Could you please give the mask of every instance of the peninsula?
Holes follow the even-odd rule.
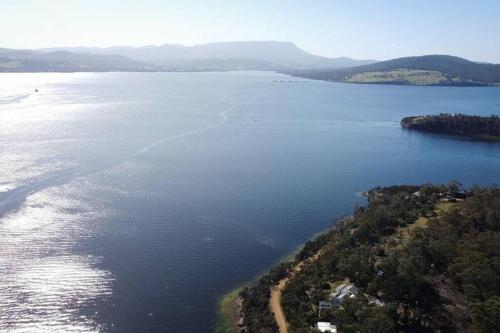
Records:
[[[239,324],[235,322],[232,332],[480,332],[498,332],[500,328],[500,246],[500,191],[499,187],[463,189],[459,183],[452,182],[447,185],[396,186],[383,188],[377,187],[367,192],[368,206],[356,208],[353,216],[343,219],[335,227],[304,246],[293,261],[282,263],[240,292],[238,312]]]
[[[460,114],[441,114],[437,115],[433,115],[406,117],[401,120],[401,125],[403,128],[420,131],[438,134],[454,135],[468,137],[475,139],[489,141],[496,141],[500,142],[500,117],[496,115],[492,115],[488,117],[476,116]]]

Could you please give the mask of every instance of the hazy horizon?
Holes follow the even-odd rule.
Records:
[[[479,2],[445,0],[438,3],[427,0],[418,2],[404,1],[393,3],[382,1],[317,1],[305,4],[299,1],[237,1],[215,1],[208,6],[203,1],[197,0],[179,2],[151,0],[145,3],[111,0],[104,3],[96,0],[54,1],[29,0],[11,1],[6,0],[2,6],[0,37],[3,48],[28,49],[83,46],[90,47],[135,46],[178,44],[188,46],[218,42],[239,41],[287,41],[310,53],[332,58],[339,57],[383,60],[407,56],[415,56],[427,54],[449,54],[477,61],[500,63],[500,23],[495,16],[500,10],[500,2],[489,0]]]
[[[129,48],[127,47],[138,48],[149,47],[174,46],[191,47],[207,45],[211,44],[224,43],[266,42],[289,43],[293,44],[298,48],[313,55],[321,56],[331,58],[349,58],[359,60],[369,60],[382,61],[394,59],[399,57],[380,59],[370,58],[350,57],[345,55],[331,56],[331,57],[309,51],[303,48],[292,41],[280,40],[233,40],[229,41],[218,41],[193,44],[185,44],[173,42],[171,43],[147,44],[139,45],[125,45],[127,44],[119,45],[100,46],[92,45],[74,45],[76,46],[59,45],[46,47],[34,48],[33,50],[59,49],[72,48],[96,48],[100,49],[113,48]],[[496,62],[491,62],[480,60],[467,58],[458,54],[441,54],[444,55],[448,55],[460,57],[473,61],[500,64],[500,61]],[[432,55],[442,55],[440,54],[423,53],[421,54],[414,54],[402,55],[401,57],[410,57]]]

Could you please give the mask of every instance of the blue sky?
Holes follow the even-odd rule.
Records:
[[[410,55],[435,54],[450,54],[464,57],[474,60],[500,63],[500,0],[347,0],[259,1],[234,0],[230,1],[190,0],[175,1],[159,0],[0,0],[0,47],[21,48],[31,48],[57,46],[79,46],[144,45],[151,44],[178,43],[188,45],[211,42],[241,40],[274,40],[291,41],[309,52],[331,57],[342,56],[364,59],[386,59]]]

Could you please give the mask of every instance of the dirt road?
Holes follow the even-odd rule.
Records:
[[[272,288],[271,292],[270,305],[271,311],[273,312],[274,316],[279,328],[279,333],[288,333],[288,329],[286,320],[281,303],[282,292],[291,278],[298,272],[301,270],[305,262],[312,262],[316,260],[319,256],[321,252],[319,252],[310,258],[300,262],[292,269],[290,273],[287,277],[280,280],[278,284]]]

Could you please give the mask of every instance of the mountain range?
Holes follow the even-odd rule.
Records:
[[[356,60],[348,58],[329,58],[311,54],[299,48],[294,44],[289,42],[267,41],[249,41],[247,42],[222,42],[191,46],[185,46],[177,44],[166,44],[159,46],[129,47],[111,47],[103,48],[85,47],[41,49],[40,51],[64,51],[97,55],[120,55],[134,60],[152,64],[167,70],[213,70],[254,69],[275,70],[291,68],[296,69],[329,68],[339,68],[370,64],[376,60]]]
[[[177,44],[166,44],[159,46],[149,46],[137,47],[125,46],[98,48],[94,47],[67,47],[26,50],[0,49],[0,72],[94,72],[117,71],[215,71],[238,70],[270,70],[307,78],[350,83],[393,84],[406,85],[435,85],[468,86],[500,85],[500,65],[474,62],[462,58],[445,55],[431,55],[399,58],[385,61],[359,60],[344,57],[330,58],[311,54],[288,42],[266,41],[254,41],[252,42],[224,42],[190,46],[184,46]]]
[[[34,72],[111,71],[210,71],[233,70],[267,70],[280,71],[291,70],[330,69],[341,68],[374,63],[376,60],[357,60],[344,57],[338,58],[329,58],[311,54],[288,42],[263,41],[253,42],[224,42],[190,46],[183,46],[178,44],[155,46],[132,47],[126,46],[100,48],[94,47],[67,47],[26,50],[0,49],[0,72]]]

